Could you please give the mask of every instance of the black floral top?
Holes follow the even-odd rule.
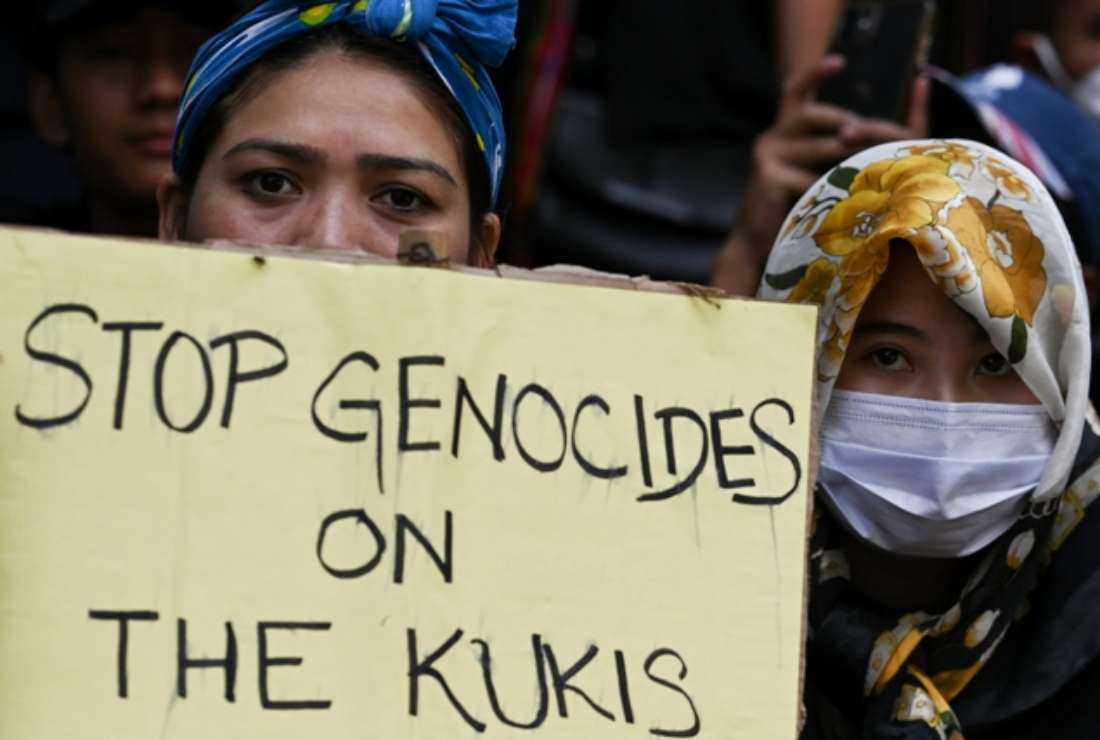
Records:
[[[1089,739],[1100,737],[1100,556],[1100,517],[1088,507],[1100,493],[1100,438],[1086,425],[1069,486],[1057,510],[1022,518],[989,548],[956,603],[946,612],[897,614],[882,610],[857,593],[848,580],[845,552],[830,545],[838,540],[837,525],[824,515],[817,521],[811,544],[811,593],[803,739],[946,740],[993,738]],[[925,658],[919,667],[909,662],[919,644]],[[1046,556],[1026,557],[1034,547],[1046,549]]]

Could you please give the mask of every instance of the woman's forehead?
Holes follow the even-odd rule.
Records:
[[[260,86],[229,118],[217,146],[219,156],[240,141],[252,138],[290,140],[320,149],[333,160],[353,160],[365,154],[383,154],[436,161],[458,177],[462,176],[457,145],[447,128],[423,98],[424,93],[401,73],[374,59],[331,51],[310,57],[307,62],[265,77]]]
[[[938,336],[965,339],[967,343],[988,342],[988,334],[978,321],[948,298],[928,274],[918,259],[912,246],[898,239],[891,247],[888,266],[860,313],[856,328],[873,323],[889,323],[910,326],[932,337]]]

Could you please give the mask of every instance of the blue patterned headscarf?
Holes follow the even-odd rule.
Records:
[[[296,0],[267,0],[202,45],[192,64],[180,108],[175,132],[173,167],[178,174],[192,155],[191,146],[196,132],[212,107],[232,88],[251,65],[279,45],[310,30],[337,23],[345,23],[370,36],[390,38],[415,44],[458,102],[474,134],[489,172],[491,202],[495,207],[503,173],[505,141],[502,107],[484,65],[498,66],[514,44],[517,0],[365,0],[319,3]]]

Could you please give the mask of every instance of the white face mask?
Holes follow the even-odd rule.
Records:
[[[1094,121],[1100,124],[1100,66],[1094,68],[1077,80],[1072,79],[1062,63],[1059,55],[1048,36],[1036,33],[1033,49],[1041,65],[1051,81],[1073,99]]]
[[[828,507],[857,536],[890,552],[908,556],[945,558],[962,557],[985,547],[1010,527],[1024,507],[1025,499],[1038,482],[1058,436],[1055,428],[1042,405],[951,403],[847,391],[832,392],[823,427],[820,481]]]

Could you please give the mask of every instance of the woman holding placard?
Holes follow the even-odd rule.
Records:
[[[505,148],[502,108],[483,64],[498,65],[513,44],[516,1],[424,0],[319,3],[267,0],[204,44],[192,65],[175,132],[172,178],[159,189],[161,239],[228,240],[301,247],[360,250],[393,257],[403,233],[416,230],[437,234],[453,261],[490,265],[501,233],[500,218],[492,211],[500,188]]]
[[[808,191],[789,215],[768,263],[760,297],[819,303],[818,397],[822,434],[817,516],[811,543],[810,639],[807,650],[807,737],[925,738],[1094,737],[1100,715],[1095,689],[1100,683],[1099,519],[1089,506],[1100,492],[1100,443],[1086,398],[1089,373],[1089,321],[1083,282],[1073,245],[1051,196],[1029,170],[986,146],[966,141],[917,141],[878,146],[847,160]]]

